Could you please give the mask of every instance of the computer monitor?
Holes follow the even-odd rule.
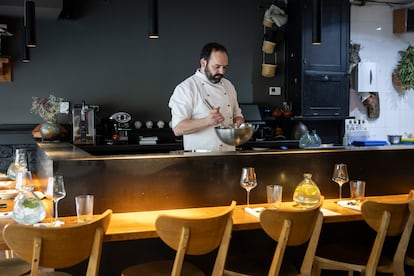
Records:
[[[247,122],[253,124],[265,124],[265,121],[262,120],[262,118],[258,104],[248,103],[243,103],[238,105],[240,106],[240,107],[245,120],[245,122]]]

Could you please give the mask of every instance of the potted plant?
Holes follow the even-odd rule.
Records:
[[[35,128],[34,133],[39,132],[42,139],[55,139],[64,136],[65,132],[63,128],[58,124],[58,117],[60,113],[60,104],[63,99],[51,95],[47,98],[33,97],[31,112],[40,116],[43,120],[45,121]]]
[[[393,71],[392,80],[395,87],[400,88],[396,90],[405,90],[414,89],[414,47],[410,44],[405,51],[399,51],[400,59],[397,65]]]

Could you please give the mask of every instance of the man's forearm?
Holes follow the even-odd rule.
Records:
[[[180,122],[173,130],[175,135],[178,136],[194,133],[204,129],[210,126],[209,123],[206,119],[207,118],[204,118],[200,119],[186,119]]]

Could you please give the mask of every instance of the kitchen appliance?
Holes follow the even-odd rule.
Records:
[[[75,105],[72,111],[73,127],[73,144],[95,144],[96,142],[95,115],[95,112],[99,111],[99,106],[95,105],[87,105],[84,100],[81,104]]]
[[[113,124],[113,130],[114,132],[112,138],[113,140],[117,140],[117,142],[128,142],[128,132],[132,130],[129,125],[129,123],[131,120],[131,115],[126,112],[119,112],[112,114],[109,118]]]

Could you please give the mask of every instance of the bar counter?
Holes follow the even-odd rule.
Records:
[[[225,210],[229,206],[219,206],[217,207],[210,207],[182,209],[154,211],[133,212],[125,213],[113,213],[110,224],[106,234],[105,241],[116,241],[154,238],[158,237],[155,227],[155,220],[161,214],[167,214],[181,216],[213,215]],[[336,203],[337,199],[329,199],[324,201],[321,211],[324,213],[324,223],[332,223],[345,222],[362,221],[363,219],[361,212],[345,207],[341,207]],[[237,205],[233,212],[233,231],[261,229],[259,218],[247,213],[244,209],[247,205]],[[372,200],[378,200],[386,202],[408,202],[408,194],[402,194],[400,195],[395,195],[372,197],[366,198]],[[294,202],[284,202],[281,208],[284,209],[294,210],[299,208],[294,207]],[[268,204],[252,204],[250,208],[263,207],[268,207]]]
[[[52,175],[64,175],[67,196],[59,202],[60,213],[64,216],[75,215],[74,198],[77,194],[95,194],[95,212],[102,212],[109,207],[116,213],[148,211],[202,207],[225,206],[234,199],[239,204],[246,204],[246,191],[240,187],[239,180],[242,167],[251,166],[256,168],[258,184],[250,193],[251,203],[266,202],[266,184],[278,184],[283,186],[283,201],[291,201],[295,187],[302,179],[305,172],[311,173],[314,181],[319,187],[326,200],[338,197],[338,185],[331,180],[334,163],[347,163],[350,179],[361,179],[367,182],[366,192],[367,196],[403,194],[412,189],[412,173],[414,169],[414,145],[401,145],[370,147],[356,147],[312,149],[266,150],[262,151],[242,150],[234,152],[214,153],[192,153],[179,151],[151,154],[106,155],[94,156],[76,146],[66,143],[38,143],[38,175],[40,179],[39,190],[46,189],[46,177]],[[349,196],[349,184],[343,184],[343,197]]]
[[[217,206],[211,207],[180,209],[120,213],[113,213],[111,219],[105,238],[105,242],[122,241],[145,239],[158,237],[155,227],[155,222],[157,217],[162,214],[181,216],[205,216],[214,215],[220,213],[228,208],[228,206]],[[362,221],[363,219],[360,211],[338,205],[336,199],[328,199],[323,202],[321,210],[324,215],[324,223],[333,223]],[[233,231],[261,229],[258,217],[252,215],[245,211],[246,205],[236,205],[233,214]],[[408,194],[367,197],[366,200],[376,200],[386,202],[408,202]],[[62,220],[68,225],[73,224],[77,224],[77,219],[75,215],[68,217],[58,217]],[[294,202],[283,202],[281,209],[294,210],[298,210]],[[12,218],[2,218],[0,222],[0,230],[7,223],[13,223]],[[0,203],[7,203],[8,207],[5,211],[11,212],[13,204],[12,200],[0,200]],[[260,204],[253,204],[249,207],[256,208],[260,207],[267,208],[270,206],[264,202]],[[46,221],[52,219],[50,213]],[[2,245],[0,237],[0,246]]]

